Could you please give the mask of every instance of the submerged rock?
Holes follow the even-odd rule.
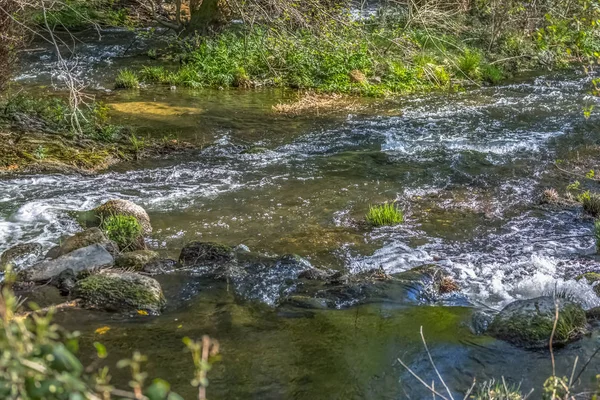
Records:
[[[46,258],[56,258],[69,253],[75,250],[95,244],[102,244],[110,242],[99,228],[90,228],[80,232],[79,232],[65,239],[60,245],[52,249],[46,256]]]
[[[75,275],[82,271],[99,269],[112,266],[114,258],[105,248],[98,244],[94,244],[89,246],[81,248],[55,259],[42,261],[22,271],[19,275],[19,280],[36,282],[49,280],[57,276],[66,269],[72,269]]]
[[[547,296],[532,299],[516,301],[508,305],[499,313],[495,316],[487,331],[489,335],[523,347],[532,348],[543,348],[548,346],[550,337],[552,333],[555,317],[555,298]],[[580,305],[563,299],[558,299],[559,317],[553,343],[557,345],[564,345],[581,337],[587,330],[587,322],[586,313]]]
[[[136,250],[138,251],[127,252],[122,254],[117,257],[115,261],[115,265],[117,268],[129,270],[142,271],[145,267],[147,265],[155,261],[160,257],[158,253],[154,251],[150,250]]]
[[[166,303],[160,284],[153,278],[130,272],[112,272],[104,271],[78,281],[74,289],[74,295],[80,298],[84,307],[95,308],[115,312],[144,311],[153,314],[159,314],[164,307]]]
[[[160,258],[153,260],[146,264],[143,268],[142,272],[152,275],[164,274],[170,272],[174,270],[177,264],[176,260],[169,259]]]
[[[246,261],[229,278],[233,284],[236,294],[247,300],[257,300],[269,305],[274,306],[280,302],[280,299],[285,297],[294,291],[297,285],[299,276],[307,270],[313,268],[308,261],[296,255],[286,255],[276,259],[265,259],[257,261]]]
[[[597,283],[600,281],[600,273],[594,272],[587,272],[576,277],[575,280],[578,281],[584,279],[586,280],[588,284],[594,285],[593,289],[596,294],[596,295],[600,296],[600,284]]]
[[[435,265],[423,265],[394,275],[394,278],[407,281],[412,288],[418,299],[425,301],[436,301],[446,295],[459,292],[460,288],[454,279],[445,271],[441,268]]]
[[[93,212],[97,220],[102,220],[113,215],[122,215],[135,217],[143,228],[143,234],[149,234],[153,231],[150,223],[150,219],[146,211],[140,206],[128,200],[116,199],[115,200],[111,200],[94,209]]]
[[[63,271],[53,280],[53,284],[57,287],[61,294],[66,296],[70,294],[74,288],[77,281],[77,277],[75,273],[72,269],[68,268]]]
[[[12,247],[3,252],[0,258],[0,271],[4,271],[9,265],[14,269],[19,269],[30,266],[40,258],[42,251],[42,246],[38,243],[24,243]]]
[[[180,254],[179,261],[183,266],[196,266],[210,264],[221,264],[230,262],[235,259],[235,251],[229,246],[211,242],[191,242],[182,249]]]

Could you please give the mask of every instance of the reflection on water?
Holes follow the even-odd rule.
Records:
[[[559,289],[574,294],[587,308],[600,305],[590,286],[572,279],[579,273],[600,268],[593,255],[592,223],[575,208],[562,210],[539,208],[537,198],[543,188],[569,184],[551,168],[551,162],[577,147],[596,144],[600,138],[600,126],[597,115],[585,122],[580,111],[590,99],[583,90],[584,77],[550,77],[463,93],[420,96],[400,100],[403,116],[391,116],[382,109],[369,115],[322,118],[288,118],[274,115],[269,108],[288,94],[277,91],[171,91],[162,87],[136,92],[112,92],[98,96],[113,106],[114,118],[138,126],[138,133],[202,141],[206,146],[191,156],[124,165],[97,176],[23,176],[0,181],[0,251],[23,240],[36,240],[49,247],[63,235],[79,230],[71,211],[89,209],[115,196],[132,200],[148,209],[155,229],[149,244],[167,256],[177,257],[180,247],[192,240],[214,240],[233,245],[243,243],[261,254],[295,253],[308,258],[313,265],[356,272],[377,266],[394,273],[427,263],[438,263],[456,278],[474,308],[499,308],[516,299],[535,297]],[[430,306],[379,301],[343,310],[309,310],[269,307],[266,302],[243,302],[218,284],[175,275],[161,278],[171,304],[162,317],[131,319],[79,310],[59,315],[65,325],[83,330],[86,344],[99,339],[90,332],[106,323],[113,328],[102,338],[115,360],[138,348],[151,356],[150,373],[168,378],[184,394],[191,375],[189,355],[182,352],[181,337],[207,333],[221,340],[224,361],[211,373],[210,395],[214,399],[250,398],[263,399],[356,398],[367,399],[422,398],[424,391],[396,361],[399,356],[427,380],[434,377],[417,334],[423,325],[434,359],[454,390],[467,390],[475,376],[478,380],[505,375],[509,381],[539,388],[551,369],[546,352],[531,353],[471,332],[468,326],[473,308]],[[406,212],[406,224],[393,228],[367,229],[359,223],[370,204],[395,199]],[[575,356],[590,357],[599,341],[596,334],[557,352],[558,370],[567,375]],[[599,362],[593,362],[583,386],[589,386]],[[115,372],[119,381],[127,378]]]

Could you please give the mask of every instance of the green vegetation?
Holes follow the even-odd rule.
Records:
[[[42,11],[36,11],[31,16],[32,22],[37,25],[46,25],[46,21],[51,28],[61,29],[76,30],[85,28],[95,24],[106,26],[132,26],[133,20],[128,17],[128,9],[115,7],[116,0],[63,0],[55,4],[50,8],[46,10],[46,18]]]
[[[592,0],[582,0],[574,4],[561,4],[547,0],[528,7],[517,1],[497,2],[486,0],[471,3],[463,10],[452,9],[458,5],[430,0],[407,6],[392,5],[381,9],[379,15],[363,20],[354,20],[345,10],[343,1],[321,6],[276,3],[275,12],[281,12],[280,19],[266,19],[253,7],[254,3],[238,4],[233,9],[245,10],[241,16],[229,11],[229,18],[251,19],[252,23],[231,25],[221,19],[218,35],[205,35],[205,28],[174,42],[166,56],[181,62],[181,68],[169,69],[159,66],[146,66],[136,74],[143,82],[196,87],[231,87],[277,86],[370,96],[376,96],[436,89],[451,89],[474,83],[497,83],[513,73],[523,69],[564,67],[585,62],[592,62],[600,57],[600,36],[596,27],[600,12]]]
[[[402,223],[404,218],[403,213],[400,209],[398,209],[395,203],[388,203],[380,205],[370,206],[368,212],[366,216],[366,221],[372,225],[377,226],[396,225]]]
[[[577,199],[581,202],[583,207],[584,211],[591,215],[591,216],[596,217],[600,216],[600,195],[595,193],[591,193],[590,191],[585,191],[579,195]]]
[[[142,236],[143,229],[139,221],[133,216],[116,214],[110,216],[103,220],[100,227],[106,234],[107,238],[118,244],[120,251],[125,251],[130,248],[139,241]]]
[[[33,97],[22,93],[8,97],[5,101],[0,103],[0,126],[4,125],[16,129],[27,132],[41,132],[71,136],[78,134],[74,124],[74,112],[68,103],[60,97],[51,96],[45,97]],[[95,102],[77,111],[79,116],[79,125],[84,136],[107,142],[112,141],[118,137],[123,129],[122,127],[110,124],[108,113],[108,109],[104,104]]]
[[[122,69],[118,71],[117,76],[115,80],[115,89],[135,89],[139,87],[139,81],[137,75],[132,71],[128,69]]]
[[[119,388],[110,382],[109,367],[97,368],[97,361],[86,368],[77,357],[79,348],[78,333],[71,333],[52,323],[53,311],[35,311],[29,315],[17,314],[21,304],[10,289],[10,284],[4,284],[0,301],[0,346],[2,353],[0,360],[0,398],[10,400],[40,399],[53,400],[143,398],[150,400],[182,400],[181,396],[171,391],[168,383],[160,379],[156,379],[149,383],[142,367],[147,358],[137,352],[129,359],[122,360],[117,363],[117,368],[125,368],[131,372],[129,387]],[[195,369],[192,385],[204,390],[208,384],[206,375],[212,363],[218,360],[218,343],[205,336],[200,343],[185,337],[183,342],[191,354]],[[106,348],[101,343],[95,342],[98,359],[104,359],[108,356]]]

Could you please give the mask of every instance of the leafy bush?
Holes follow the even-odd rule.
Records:
[[[137,219],[133,216],[121,215],[112,215],[101,222],[101,229],[106,233],[107,238],[117,243],[121,251],[125,251],[142,238],[143,228]]]
[[[395,225],[402,223],[404,218],[403,216],[403,212],[396,207],[395,203],[387,203],[382,205],[370,206],[366,218],[367,222],[374,226]]]
[[[481,76],[480,66],[482,61],[482,56],[477,52],[466,48],[463,55],[458,58],[457,63],[458,68],[460,73],[471,79],[475,80],[479,80]]]
[[[136,73],[128,69],[119,70],[115,79],[115,89],[134,89],[139,87],[139,81]]]

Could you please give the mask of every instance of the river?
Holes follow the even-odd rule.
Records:
[[[598,101],[584,91],[589,78],[582,75],[549,73],[524,76],[500,86],[469,89],[463,92],[414,95],[389,101],[359,114],[291,118],[273,114],[271,106],[293,95],[281,90],[189,90],[152,87],[136,91],[106,91],[117,67],[139,63],[139,52],[120,57],[127,45],[117,35],[83,52],[96,96],[112,106],[115,121],[135,126],[139,134],[188,140],[205,145],[200,150],[164,159],[122,164],[98,175],[24,175],[0,180],[0,251],[22,241],[37,241],[49,248],[63,236],[80,230],[72,211],[88,210],[114,197],[132,200],[148,210],[155,231],[147,243],[166,257],[176,258],[184,244],[193,240],[216,241],[234,246],[242,244],[263,255],[299,254],[315,266],[354,272],[380,267],[390,274],[433,262],[445,268],[461,286],[461,295],[429,303],[413,299],[384,298],[328,310],[309,310],[278,306],[278,297],[268,287],[254,297],[242,296],[233,287],[184,274],[160,276],[169,304],[162,316],[131,318],[79,309],[59,314],[58,322],[82,332],[83,358],[92,360],[91,342],[103,341],[113,362],[138,350],[150,357],[147,367],[151,377],[164,377],[186,398],[193,398],[191,356],[183,351],[182,337],[208,334],[221,341],[222,359],[210,373],[210,399],[361,399],[424,398],[426,391],[396,360],[400,358],[429,383],[435,376],[418,334],[421,325],[436,365],[457,398],[476,381],[503,377],[540,397],[542,383],[552,373],[548,351],[531,352],[471,331],[471,316],[475,310],[499,309],[510,302],[565,290],[589,309],[600,304],[590,285],[573,280],[579,273],[600,269],[592,236],[593,222],[576,207],[564,209],[539,206],[540,193],[548,187],[564,188],[571,181],[552,164],[600,142],[599,116],[583,119],[583,106]],[[400,226],[371,229],[357,224],[371,204],[394,200],[405,210],[406,222]],[[581,364],[597,349],[598,331],[556,352],[558,374],[569,376],[576,356]],[[48,55],[44,51],[30,52],[26,67],[18,79],[26,89],[50,82]],[[592,388],[600,361],[594,361],[583,377],[582,387]],[[114,369],[115,381],[127,381],[124,372]],[[112,328],[102,336],[93,332],[102,325]],[[260,152],[245,151],[256,147],[265,148]]]

